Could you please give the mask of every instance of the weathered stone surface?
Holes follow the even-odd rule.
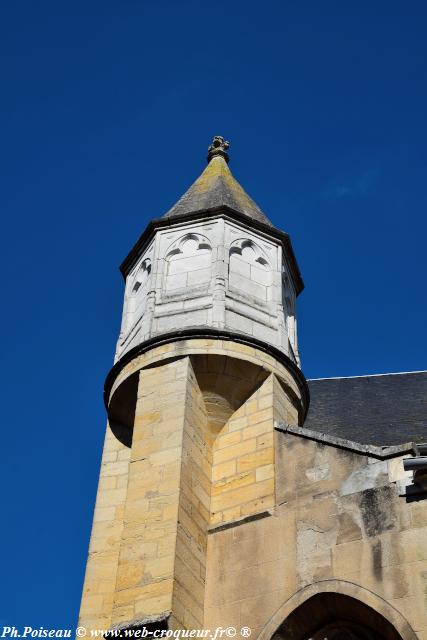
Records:
[[[181,198],[164,216],[168,218],[175,219],[196,211],[207,210],[225,205],[245,215],[250,219],[254,219],[265,224],[272,226],[270,221],[249,196],[245,192],[233,176],[224,157],[218,155],[211,158],[207,166],[201,175],[185,194]]]
[[[420,583],[426,574],[424,542],[427,538],[426,503],[408,503],[398,496],[395,485],[389,481],[388,464],[394,477],[398,476],[397,465],[405,455],[383,462],[368,457],[365,452],[349,452],[295,435],[276,432],[276,515],[211,534],[208,547],[207,618],[211,623],[218,621],[214,609],[233,605],[234,621],[261,631],[272,615],[268,604],[261,611],[248,603],[272,602],[276,611],[298,593],[317,585],[320,592],[334,582],[336,588],[346,594],[348,585],[360,585],[353,592],[354,597],[370,599],[373,592],[384,603],[389,603],[388,616],[396,615],[396,625],[402,619],[422,637],[427,627],[426,603]],[[271,549],[276,555],[272,566],[266,551]],[[258,594],[251,597],[251,587],[255,583]]]
[[[127,351],[150,338],[179,328],[204,327],[227,330],[252,336],[275,346],[298,362],[298,351],[294,310],[296,291],[282,255],[283,251],[280,240],[257,233],[243,223],[232,222],[221,218],[207,222],[179,223],[179,216],[173,227],[158,230],[152,242],[143,253],[127,277],[121,331],[117,346],[116,359],[122,357]],[[224,161],[220,158],[215,158],[211,164]]]

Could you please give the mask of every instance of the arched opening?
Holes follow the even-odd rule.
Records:
[[[270,300],[271,293],[272,275],[271,269],[261,250],[252,240],[246,239],[241,239],[234,242],[230,247],[229,266],[229,286],[230,290],[242,297],[248,296],[260,303],[264,304]]]
[[[403,640],[393,625],[384,617],[372,608],[360,601],[347,595],[334,592],[324,592],[311,596],[291,613],[287,617],[272,636],[272,640],[397,640]]]
[[[164,288],[164,292],[168,295],[179,295],[189,288],[196,289],[200,292],[206,290],[209,286],[211,282],[211,247],[206,237],[196,234],[190,233],[174,243],[170,249],[166,257],[166,266]]]
[[[124,344],[130,330],[134,325],[137,319],[140,319],[144,312],[146,304],[146,297],[151,271],[151,260],[147,258],[143,260],[140,266],[132,279],[130,279],[127,285],[127,292],[125,306],[125,313],[123,319],[123,323],[121,335],[123,339],[120,344]]]

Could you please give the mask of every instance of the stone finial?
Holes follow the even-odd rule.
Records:
[[[229,157],[227,150],[229,149],[230,143],[221,136],[214,136],[213,140],[211,144],[208,149],[207,161],[210,162],[213,157],[218,156],[222,156],[228,163]]]

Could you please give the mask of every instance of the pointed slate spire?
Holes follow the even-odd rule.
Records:
[[[227,151],[230,145],[222,136],[215,136],[208,150],[208,166],[188,190],[172,208],[165,214],[164,218],[175,218],[195,212],[207,211],[221,207],[227,207],[249,218],[273,227],[271,222],[258,206],[248,195],[232,175],[228,166],[229,157]]]

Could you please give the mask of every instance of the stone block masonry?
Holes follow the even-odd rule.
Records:
[[[153,617],[169,619],[169,626],[176,628],[204,628],[206,621],[206,588],[208,577],[208,538],[215,529],[275,508],[275,424],[295,416],[301,408],[301,402],[289,385],[297,386],[283,366],[261,352],[233,343],[198,339],[156,348],[128,366],[127,376],[122,374],[121,385],[131,375],[139,375],[131,447],[124,446],[108,431],[98,495],[88,571],[82,605],[81,622],[84,626],[96,628],[135,624]],[[102,566],[108,565],[108,579],[101,579],[92,567]],[[114,474],[120,474],[120,487]],[[98,518],[104,523],[99,531]],[[110,401],[114,401],[116,386]],[[116,537],[106,535],[114,531]]]
[[[80,624],[88,628],[107,628],[111,623],[111,613],[116,584],[117,570],[120,552],[124,521],[124,512],[126,501],[130,454],[130,449],[115,438],[108,425],[101,464],[100,476],[89,549],[80,615]]]

